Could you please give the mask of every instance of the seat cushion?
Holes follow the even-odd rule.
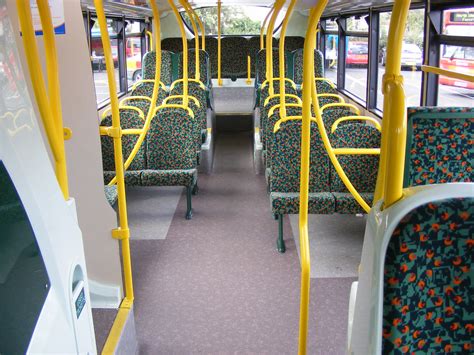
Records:
[[[125,184],[128,186],[141,186],[141,170],[137,171],[136,170],[132,170],[130,171],[125,171],[124,178]],[[104,183],[107,184],[114,178],[116,174],[115,171],[104,171],[103,173],[104,179]]]
[[[335,200],[335,212],[342,214],[351,214],[366,213],[365,211],[354,198],[351,193],[347,192],[332,192]],[[367,192],[360,192],[361,197],[365,200],[370,207],[373,201],[374,194]]]
[[[299,214],[299,206],[300,200],[299,193],[290,193],[272,192],[270,195],[272,214]],[[309,193],[308,213],[313,214],[330,214],[334,213],[335,203],[333,195],[328,192],[322,192],[318,193]]]
[[[197,181],[197,169],[187,169],[185,170],[144,170],[141,175],[142,186],[183,186],[187,187],[194,186]]]

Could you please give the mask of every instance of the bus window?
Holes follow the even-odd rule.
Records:
[[[409,11],[402,49],[401,61],[402,73],[404,80],[404,86],[406,94],[408,106],[419,106],[421,101],[421,79],[422,77],[421,66],[423,62],[423,42],[424,20],[424,9],[414,9]],[[386,48],[388,36],[388,29],[392,12],[385,12],[380,14],[379,49],[378,81],[377,92],[376,108],[383,111],[382,78],[385,71],[386,57]]]
[[[140,21],[127,21],[126,32],[126,53],[127,71],[128,83],[131,84],[141,79],[141,71],[142,55],[141,42]]]
[[[348,33],[354,33],[361,34],[361,36],[356,36],[350,35],[346,37],[345,80],[345,89],[365,101],[366,99],[367,76],[368,56],[368,25],[363,17],[349,17],[346,22],[346,28]]]
[[[446,35],[461,36],[470,37],[474,37],[474,7],[472,8],[467,8],[451,9],[443,11],[443,24],[442,33]]]
[[[94,22],[91,32],[91,64],[93,72],[97,102],[100,103],[109,98],[109,89],[105,65],[105,60],[99,26],[98,22],[96,18],[91,18]],[[120,91],[120,81],[118,65],[118,40],[116,28],[116,21],[112,19],[107,19],[108,29],[111,43],[111,47],[115,70],[114,73],[117,89],[117,91]]]
[[[456,79],[443,76],[439,76],[438,105],[447,106],[473,106],[474,102],[474,83],[472,83]],[[443,45],[441,48],[440,68],[467,74],[474,75],[474,47],[466,47]],[[470,25],[474,28],[474,22]]]
[[[338,47],[338,35],[334,34],[325,35],[325,76],[329,79],[335,83],[337,83],[337,69]]]

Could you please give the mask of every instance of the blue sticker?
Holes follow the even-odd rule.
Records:
[[[76,313],[77,318],[78,320],[86,303],[86,300],[84,288],[82,288],[82,289],[77,297],[75,301]]]

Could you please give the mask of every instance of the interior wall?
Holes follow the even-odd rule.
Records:
[[[160,17],[161,23],[161,39],[170,38],[181,37],[181,33],[178,25],[177,20],[173,12],[168,12],[164,14]],[[189,39],[194,38],[194,36],[188,29],[186,25],[184,26],[186,33],[186,37]]]
[[[105,199],[100,140],[98,128],[98,117],[95,91],[88,46],[80,4],[80,0],[63,1],[64,6],[66,29],[66,35],[55,35],[58,57],[62,107],[64,126],[72,129],[72,138],[65,142],[68,171],[70,194],[76,201],[79,225],[82,231],[88,275],[90,280],[91,295],[93,307],[118,307],[122,297],[122,283],[120,253],[118,241],[111,238],[111,230],[117,226],[117,218],[115,212]],[[14,28],[19,28],[15,0],[7,0],[7,7],[13,21]],[[25,73],[29,72],[24,53],[22,40],[19,29],[16,33],[16,39]],[[37,36],[37,41],[44,69],[44,52],[43,37]],[[35,97],[29,80],[27,79],[30,96]],[[40,117],[35,103],[37,117]]]
[[[287,29],[286,36],[298,36],[305,37],[306,32],[307,28],[308,16],[303,15],[303,14],[298,11],[293,11],[292,15],[288,23],[288,25]],[[275,33],[275,37],[280,38],[280,34],[281,26],[277,33]]]

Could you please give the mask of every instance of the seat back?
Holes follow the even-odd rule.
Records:
[[[102,159],[103,163],[103,171],[115,171],[114,149],[113,138],[108,136],[101,136]],[[143,129],[144,121],[135,110],[128,109],[120,109],[120,123],[122,129]],[[131,164],[128,170],[142,170],[146,168],[146,149],[145,144],[142,144]],[[122,135],[122,149],[124,162],[128,158],[134,147],[138,139],[138,135]],[[107,127],[112,126],[112,116],[108,115],[100,122],[100,126]]]
[[[305,38],[300,36],[286,36],[285,39],[285,50],[292,52],[296,50],[301,49],[305,46],[304,45]]]
[[[303,82],[303,48],[293,51],[293,75],[294,81],[297,85],[301,85]],[[314,63],[315,77],[324,78],[324,71],[323,54],[319,50],[315,50],[314,59]],[[319,89],[317,93],[325,93],[323,92],[319,92]]]
[[[169,51],[162,50],[161,57],[161,81],[167,86],[171,85],[173,79],[172,74],[172,57],[173,53]],[[143,58],[143,79],[149,79],[153,80],[155,77],[155,70],[156,52],[154,51],[152,52],[147,52]]]
[[[233,36],[222,38],[221,42],[222,48],[222,77],[233,78],[247,78],[247,57],[249,54],[249,46],[248,41],[245,37]]]
[[[164,50],[169,51],[174,53],[178,53],[183,51],[182,41],[182,37],[172,37],[170,38],[166,38],[161,41],[161,46],[162,50]]]
[[[323,110],[322,117],[327,133],[328,131],[329,133],[334,122],[338,119],[342,117],[354,115],[356,114],[349,108],[347,107],[330,107]],[[361,124],[356,122],[358,122],[359,121],[354,121],[354,124]]]
[[[301,120],[290,120],[281,124],[279,130],[272,135],[272,146],[270,154],[271,166],[270,191],[290,193],[299,192],[300,186],[301,142],[301,138],[302,124]],[[315,123],[311,123],[311,141],[310,164],[310,175],[309,192],[322,192],[329,191],[329,173],[330,175],[329,163],[319,132]]]
[[[472,217],[474,213],[474,198],[445,198],[426,203],[410,211],[398,224],[389,240],[385,258],[383,296],[383,324],[382,353],[417,353],[430,354],[453,353],[472,353],[473,326],[474,316],[472,305],[472,296],[474,292],[474,282],[473,278],[474,258],[472,237],[473,229]]]
[[[260,50],[257,54],[255,62],[256,70],[255,78],[256,82],[256,86],[262,84],[266,79],[266,50]],[[279,52],[278,48],[273,47],[273,77],[279,77]],[[284,62],[286,63],[285,68],[285,74],[288,78],[288,59]],[[286,52],[285,55],[288,56],[290,52]]]
[[[200,49],[199,51],[200,53],[199,59],[200,69],[200,81],[208,87],[210,87],[210,78],[211,80],[210,71],[209,56],[207,52]],[[195,49],[191,48],[188,52],[188,75],[190,79],[194,77],[196,72],[195,59]],[[183,78],[182,52],[179,53],[178,66],[178,74],[179,78]]]
[[[413,107],[408,109],[408,126],[404,183],[404,187],[429,184],[455,182],[474,182],[473,164],[474,160],[474,107]]]
[[[271,137],[275,123],[280,119],[280,109],[276,108],[271,116],[268,116],[270,109],[275,105],[280,104],[280,97],[275,97],[270,99],[267,105],[265,106],[262,105],[260,120],[260,124],[262,140],[263,146],[269,151],[271,143]],[[287,116],[302,116],[302,109],[298,107],[293,107],[291,106],[286,108]],[[297,103],[296,99],[291,97],[287,97],[284,103]]]
[[[209,55],[209,61],[211,76],[213,78],[217,78],[218,68],[218,62],[217,58],[218,48],[218,42],[217,38],[209,36],[210,37],[206,37],[206,51]]]
[[[195,120],[189,115],[188,111],[180,108],[162,108],[157,114],[151,123],[146,139],[146,150],[147,168],[153,170],[172,170],[191,169],[196,168],[197,164],[195,133]]]

